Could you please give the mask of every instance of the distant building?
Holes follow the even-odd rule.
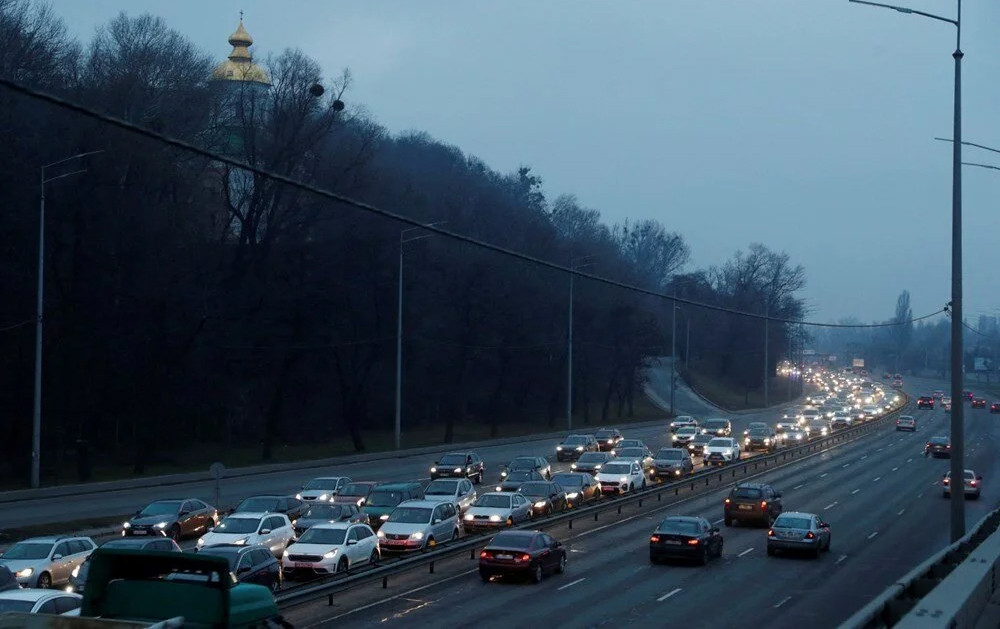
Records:
[[[998,318],[995,316],[979,315],[978,331],[985,335],[996,335],[998,331]]]

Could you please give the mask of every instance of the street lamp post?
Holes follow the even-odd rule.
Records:
[[[40,167],[40,198],[37,275],[36,314],[36,336],[33,405],[32,451],[31,456],[31,488],[38,488],[40,484],[41,417],[42,384],[44,289],[44,271],[45,187],[48,183],[71,176],[87,172],[85,168],[46,178],[46,169],[91,155],[104,152],[103,150],[80,153]]]
[[[904,7],[859,0],[849,0],[849,2],[891,9],[901,13],[917,15],[952,24],[956,27],[956,47],[953,53],[954,65],[953,157],[952,170],[953,187],[952,192],[952,291],[950,306],[952,315],[951,328],[951,391],[953,400],[960,400],[963,386],[962,277],[962,216],[961,155],[962,140],[961,129],[961,62],[963,55],[961,48],[961,0],[957,0],[957,18],[952,19]],[[962,479],[964,472],[964,409],[961,403],[953,404],[951,415],[951,431],[952,455],[950,468],[952,479]],[[964,493],[952,491],[950,501],[951,523],[951,541],[958,541],[965,533]]]
[[[403,317],[404,259],[403,252],[405,243],[428,238],[434,234],[428,234],[407,239],[407,234],[423,229],[423,227],[413,227],[401,230],[400,235],[398,266],[397,318],[396,353],[396,380],[395,403],[394,434],[395,449],[399,450],[401,446],[401,420],[402,398],[402,359]],[[446,220],[428,224],[434,226],[446,223]]]

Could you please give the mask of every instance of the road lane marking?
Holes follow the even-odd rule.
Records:
[[[793,486],[793,490],[801,489],[801,488],[805,486],[805,483],[798,485],[794,487]]]
[[[921,499],[924,494],[921,492],[920,494],[919,492],[917,496],[919,500],[920,497]]]
[[[842,555],[835,561],[835,565],[838,565],[844,561],[847,557],[847,555]]]
[[[713,524],[717,524],[716,525],[724,522],[724,519],[720,519],[715,521],[714,520]]]
[[[871,540],[873,539],[879,534],[877,530],[869,535],[867,539]]]
[[[864,460],[864,459],[868,458],[868,457],[867,453],[866,455],[863,455],[860,460]]]
[[[557,588],[560,591],[566,589],[584,581],[587,577],[583,577],[566,584]]]
[[[791,596],[787,596],[774,606],[775,609],[779,608],[782,606],[791,599]]]
[[[852,493],[852,495],[856,494],[860,492],[860,489],[856,489],[850,493]]]
[[[850,463],[847,463],[843,465],[842,468],[846,468],[850,466]]]
[[[875,451],[877,452],[881,452],[885,449],[883,448],[879,448]],[[866,454],[865,456],[867,456]]]
[[[661,602],[669,598],[682,591],[682,588],[677,588],[673,590],[662,596],[657,599],[658,602]]]
[[[898,513],[897,511],[897,516],[902,516],[905,511],[905,509],[901,509]]]
[[[751,547],[738,554],[738,557],[742,557],[748,554],[753,551],[753,548]]]
[[[873,480],[873,482],[878,482],[881,478],[881,476],[877,477],[876,476]]]
[[[895,468],[892,468],[893,473],[894,472],[898,470],[900,468],[896,467],[893,467]]]
[[[829,473],[824,473],[820,475],[820,478],[826,477],[828,474]]]
[[[824,508],[824,510],[828,510],[832,508],[838,504],[837,500],[836,502],[835,500],[834,502],[828,505]]]
[[[912,458],[908,458],[906,462],[909,463],[907,462],[912,462],[913,459]]]

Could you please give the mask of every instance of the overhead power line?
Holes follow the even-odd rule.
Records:
[[[777,323],[828,328],[878,328],[893,327],[923,320],[941,314],[943,309],[904,321],[868,324],[844,324],[813,322],[780,318],[692,300],[667,294],[582,271],[443,228],[439,225],[423,223],[417,220],[292,178],[198,146],[191,143],[101,112],[68,99],[30,87],[6,77],[0,77],[0,85],[30,98],[36,99],[164,144],[228,165],[318,196],[326,198],[372,214],[424,229],[442,236],[526,262],[614,287],[661,299],[717,312]]]
[[[29,320],[25,320],[18,323],[13,324],[2,327],[0,327],[0,332],[4,332],[12,330],[29,325],[35,320],[30,319]]]

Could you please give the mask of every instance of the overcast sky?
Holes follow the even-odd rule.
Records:
[[[543,177],[548,198],[575,193],[583,205],[600,210],[607,222],[652,217],[684,235],[692,249],[692,268],[718,264],[753,241],[787,252],[807,271],[806,297],[815,320],[830,321],[854,314],[865,320],[889,318],[901,289],[911,290],[914,315],[940,308],[950,298],[951,146],[933,137],[951,137],[955,29],[949,24],[838,0],[319,0],[280,2],[258,0],[53,0],[54,7],[83,41],[120,10],[157,14],[219,60],[229,54],[228,35],[235,29],[241,8],[258,56],[296,46],[319,61],[329,76],[348,66],[356,79],[347,100],[364,105],[389,131],[424,130],[506,172],[526,163]],[[963,133],[966,140],[1000,148],[1000,0],[964,0]],[[972,321],[999,308],[1000,171],[964,168],[966,314]],[[898,0],[912,8],[954,16],[954,0]],[[966,148],[964,160],[1000,164],[1000,155]]]

